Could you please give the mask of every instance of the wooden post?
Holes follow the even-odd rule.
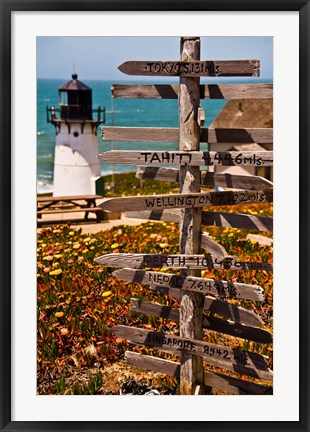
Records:
[[[194,78],[180,77],[179,96],[179,117],[180,139],[179,150],[184,151],[198,151],[200,147],[200,127],[198,121],[198,110],[200,103],[200,95],[199,90],[200,78]],[[195,339],[202,339],[203,333],[203,308],[204,296],[200,293],[189,292],[182,289],[181,294],[180,321],[180,336]],[[201,225],[202,208],[184,208],[182,212],[182,216],[180,220],[180,253],[190,255],[199,253],[200,249]],[[197,389],[200,385],[199,394],[203,393],[203,362],[201,357],[182,352],[181,356],[180,379],[180,394],[187,395],[197,394]],[[180,166],[180,193],[200,192],[200,168],[195,166]],[[181,37],[181,61],[200,60],[200,37]],[[183,272],[187,275],[200,276],[199,270],[188,270]]]

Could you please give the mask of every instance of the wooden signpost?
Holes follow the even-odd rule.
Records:
[[[124,151],[112,150],[98,156],[105,162],[138,165],[137,178],[161,180],[179,183],[179,194],[127,197],[106,199],[99,206],[106,210],[126,211],[126,216],[152,220],[173,221],[179,223],[180,254],[156,254],[116,253],[102,255],[95,260],[99,264],[119,268],[112,274],[124,281],[143,284],[144,288],[174,297],[181,305],[177,308],[137,299],[131,299],[131,310],[175,321],[179,324],[179,335],[171,334],[124,326],[116,326],[110,329],[118,337],[127,339],[130,343],[152,347],[157,350],[174,354],[181,360],[176,362],[126,351],[126,360],[128,364],[178,377],[180,395],[202,394],[212,387],[233,394],[273,394],[270,385],[263,385],[204,369],[203,362],[211,366],[254,378],[271,382],[272,376],[268,358],[257,353],[217,344],[204,340],[204,332],[217,332],[250,341],[268,344],[272,343],[272,335],[260,327],[265,323],[255,312],[235,304],[237,300],[264,302],[264,291],[261,286],[202,277],[200,269],[208,269],[250,271],[257,270],[272,271],[274,264],[267,262],[244,262],[233,256],[229,256],[225,249],[201,230],[201,225],[250,229],[261,231],[272,231],[272,218],[252,215],[205,211],[213,206],[273,202],[272,182],[260,177],[217,173],[200,170],[200,167],[236,166],[268,167],[273,165],[273,152],[256,145],[273,143],[273,130],[269,128],[222,128],[218,129],[202,128],[205,116],[199,100],[208,98],[227,99],[272,98],[273,85],[257,84],[200,85],[200,76],[259,76],[259,60],[223,61],[200,61],[200,39],[196,37],[181,37],[181,53],[179,61],[128,61],[119,66],[120,71],[130,75],[167,76],[179,76],[179,85],[112,85],[112,97],[133,98],[179,99],[179,128],[161,128],[103,127],[102,132],[103,140],[137,142],[178,142],[180,148],[176,151],[129,150]],[[235,144],[232,151],[200,151],[200,142]],[[202,192],[201,187],[221,187],[234,189],[217,192]],[[177,274],[157,271],[164,268],[180,269]],[[201,254],[201,247],[208,252]]]

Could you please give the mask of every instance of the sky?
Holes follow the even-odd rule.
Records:
[[[122,80],[135,81],[137,77],[125,75],[118,70],[118,66],[125,61],[136,60],[179,60],[180,54],[180,37],[151,36],[141,37],[132,36],[128,37],[115,37],[111,36],[99,37],[79,37],[39,36],[37,40],[37,78],[64,79],[70,79],[72,73],[76,72],[81,80]],[[260,78],[272,79],[273,69],[273,37],[254,36],[246,37],[233,36],[231,37],[201,37],[201,60],[260,60]]]

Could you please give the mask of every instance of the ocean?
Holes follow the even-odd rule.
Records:
[[[161,127],[178,127],[178,100],[156,99],[111,99],[111,86],[117,82],[111,81],[86,80],[80,79],[93,90],[93,108],[106,107],[106,122],[103,126]],[[58,88],[70,79],[37,79],[37,193],[53,192],[53,172],[55,141],[56,136],[54,126],[47,122],[46,107],[58,106]],[[101,137],[101,126],[98,126],[98,134],[99,153],[113,149],[122,150],[178,150],[178,143],[115,142],[103,141]],[[204,109],[206,117],[204,127],[208,127],[224,106],[227,100],[201,100],[201,104]],[[135,171],[136,167],[127,165],[112,165],[101,161],[101,175],[124,172]],[[237,79],[217,78],[216,82],[212,79],[207,82],[213,83],[271,83],[272,81],[259,78]],[[201,150],[207,150],[207,144],[201,144]],[[164,82],[149,81],[153,84],[159,84]],[[177,79],[170,83],[177,84]],[[201,80],[203,84],[208,83]],[[127,83],[123,81],[118,83]]]

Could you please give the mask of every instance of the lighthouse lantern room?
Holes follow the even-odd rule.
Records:
[[[60,196],[87,195],[92,195],[96,193],[96,182],[100,177],[101,173],[98,155],[99,151],[97,135],[97,129],[98,125],[105,122],[105,108],[98,107],[95,111],[92,108],[92,89],[77,79],[78,75],[72,74],[72,80],[62,86],[58,89],[59,95],[59,108],[53,107],[47,107],[47,121],[55,126],[56,132],[56,141],[54,163],[54,182],[53,196]]]

